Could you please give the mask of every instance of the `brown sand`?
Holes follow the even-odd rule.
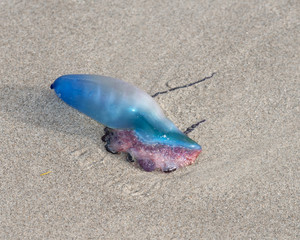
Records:
[[[105,1],[108,2],[76,0],[60,1],[22,1],[0,0],[0,7],[0,162],[0,239],[251,239],[300,239],[300,215],[299,112],[300,84],[299,69],[300,23],[299,19],[300,5],[298,0],[286,1],[277,0],[257,1]],[[189,135],[203,146],[203,151],[195,164],[170,174],[144,172],[125,161],[125,155],[112,155],[106,152],[101,141],[103,126],[75,111],[59,100],[48,86],[60,75],[72,73],[94,73],[123,79],[140,87],[150,94],[178,86],[209,76],[213,71],[218,73],[211,79],[189,88],[179,90],[156,98],[168,117],[183,130],[199,120],[207,120]]]

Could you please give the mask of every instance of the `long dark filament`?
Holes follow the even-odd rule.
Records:
[[[158,92],[151,96],[154,97],[155,97],[161,94],[164,94],[175,90],[184,88],[189,87],[204,81],[213,77],[216,73],[215,71],[214,73],[210,74],[212,75],[199,80],[185,85],[172,88],[169,89],[164,91]]]
[[[169,89],[164,91],[158,92],[151,96],[153,97],[153,98],[161,94],[163,94],[179,89],[189,87],[204,81],[213,77],[216,73],[216,71],[209,76],[202,79],[185,85],[172,88]],[[186,135],[193,131],[194,129],[202,123],[206,121],[205,119],[194,124],[187,128],[184,132]]]

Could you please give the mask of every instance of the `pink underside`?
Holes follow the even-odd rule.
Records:
[[[119,152],[126,152],[130,154],[140,165],[143,168],[147,171],[152,171],[156,169],[160,169],[163,171],[168,171],[172,170],[192,164],[198,156],[202,150],[197,150],[181,147],[177,147],[159,144],[152,145],[143,143],[134,135],[134,131],[128,130],[122,130],[110,129],[111,134],[110,139],[108,146],[112,151]]]

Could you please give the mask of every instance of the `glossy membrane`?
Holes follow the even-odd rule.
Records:
[[[108,134],[103,138],[107,143],[106,148],[111,152],[127,152],[147,171],[151,171],[158,168],[164,171],[172,171],[176,168],[192,164],[201,151],[201,146],[180,131],[163,113],[161,109],[151,96],[133,85],[114,78],[96,75],[64,75],[55,80],[51,87],[62,100],[71,106],[90,117],[112,129],[113,134]]]

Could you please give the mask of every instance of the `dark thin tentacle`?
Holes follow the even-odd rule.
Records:
[[[198,125],[206,121],[205,119],[203,120],[202,120],[192,125],[185,130],[187,131],[184,131],[184,135],[185,133],[186,135],[193,131]]]
[[[211,74],[211,76],[206,77],[200,80],[196,81],[192,83],[187,84],[185,85],[172,88],[169,89],[164,91],[158,92],[151,96],[154,97],[155,97],[161,94],[163,94],[179,89],[189,87],[204,81],[213,77],[216,73],[217,72],[215,72]]]

